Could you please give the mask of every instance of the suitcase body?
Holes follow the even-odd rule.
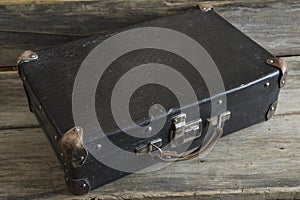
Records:
[[[204,156],[213,146],[219,137],[269,119],[275,111],[280,88],[284,85],[287,73],[285,63],[268,52],[235,28],[218,15],[208,6],[204,5],[199,9],[193,9],[186,12],[136,25],[106,36],[95,36],[35,53],[27,50],[19,59],[18,66],[20,76],[23,81],[29,104],[50,141],[65,171],[67,185],[74,194],[84,194],[93,189],[129,174],[142,170],[151,171],[164,166],[173,161],[183,160],[196,156]]]

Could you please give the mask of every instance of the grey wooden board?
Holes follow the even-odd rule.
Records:
[[[1,92],[0,99],[0,129],[4,129],[22,127],[35,127],[38,125],[37,121],[33,115],[29,113],[29,109],[27,100],[22,84],[21,79],[20,81],[17,73],[0,73],[0,94]]]
[[[287,83],[284,88],[280,91],[279,97],[278,110],[275,114],[276,115],[280,115],[291,114],[300,115],[300,57],[291,57],[289,58],[284,58],[284,59],[287,63],[289,68],[289,72]]]
[[[56,0],[51,0],[46,3],[38,2],[40,3],[28,3],[28,0],[23,1],[15,0],[13,1],[0,1],[0,66],[6,66],[15,65],[15,60],[22,51],[26,49],[31,49],[36,50],[59,44],[77,39],[83,36],[99,33],[111,32],[121,27],[147,20],[172,14],[195,6],[200,2],[193,0],[150,0],[128,0],[96,1],[90,0],[66,1],[60,2]],[[277,55],[300,55],[300,9],[299,11],[300,4],[299,0],[288,0],[284,1],[266,0],[262,1],[254,0],[250,1],[244,0],[237,0],[233,1],[211,1],[215,6],[215,11],[271,52]]]
[[[69,193],[64,182],[64,175],[51,147],[40,128],[29,128],[37,125],[31,113],[28,112],[25,98],[21,83],[14,74],[0,74],[0,89],[1,93],[0,100],[1,105],[0,116],[0,155],[0,180],[2,184],[0,188],[0,198],[7,199],[151,199],[219,199],[300,199],[300,124],[300,69],[299,65],[300,57],[285,58],[290,68],[289,76],[287,84],[281,91],[278,110],[275,116],[269,121],[248,128],[222,138],[215,148],[206,158],[174,163],[162,170],[146,174],[134,174],[121,179],[96,190],[85,196],[75,196]]]

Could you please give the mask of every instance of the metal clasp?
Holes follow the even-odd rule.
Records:
[[[190,159],[198,156],[203,157],[209,153],[223,133],[223,127],[226,120],[230,119],[231,111],[227,111],[223,113],[209,119],[208,118],[209,126],[214,126],[211,133],[207,133],[203,144],[195,150],[191,150],[190,152],[177,153],[176,151],[166,151],[160,148],[162,145],[162,141],[160,138],[153,140],[147,144],[141,146],[136,149],[136,153],[149,153],[151,156],[159,158],[162,161],[169,162],[180,161]],[[201,137],[202,129],[202,120],[200,119],[187,123],[186,122],[186,114],[184,113],[174,117],[172,120],[171,139],[171,147],[173,148],[195,139]]]
[[[217,129],[223,129],[222,126],[223,128],[223,124],[226,120],[230,119],[230,113],[231,115],[230,111],[227,111],[217,116],[213,117],[209,119],[208,118],[208,122],[211,124],[209,125],[216,126]]]
[[[184,113],[181,114],[176,116],[172,119],[172,128],[170,133],[171,147],[175,147],[183,144],[193,140],[201,136],[202,130],[202,120],[200,119],[187,123],[186,120],[187,115]]]
[[[137,154],[152,153],[150,152],[160,149],[158,148],[162,146],[162,139],[160,138],[159,138],[152,140],[150,143],[144,144],[136,148],[135,151]]]

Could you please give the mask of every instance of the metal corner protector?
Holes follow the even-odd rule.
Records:
[[[72,165],[76,168],[82,166],[85,162],[87,158],[88,152],[85,148],[84,144],[83,143],[83,130],[81,127],[77,126],[72,128],[65,133],[63,135],[59,141],[59,145],[62,152],[62,156],[64,157],[67,164]]]
[[[200,2],[199,7],[202,12],[207,12],[215,9],[213,8],[212,4],[208,3],[201,3]]]
[[[273,66],[279,68],[281,72],[281,76],[279,84],[280,89],[281,88],[285,86],[283,85],[285,85],[288,73],[288,68],[286,63],[282,58],[274,57],[276,58],[271,58],[267,59],[266,63]]]

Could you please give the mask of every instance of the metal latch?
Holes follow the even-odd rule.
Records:
[[[144,144],[140,146],[135,149],[135,152],[139,154],[147,153],[151,153],[152,152],[158,148],[162,146],[162,139],[160,138],[158,138],[153,140],[150,143]],[[154,147],[156,148],[153,148]]]
[[[175,151],[166,151],[161,149],[160,147],[162,144],[160,139],[154,140],[147,145],[144,145],[136,149],[138,153],[148,153],[153,156],[159,158],[161,161],[170,162],[185,160],[193,158],[198,156],[203,157],[209,153],[223,133],[223,127],[226,120],[230,119],[231,111],[227,111],[223,113],[209,119],[208,118],[209,126],[213,126],[213,128],[208,130],[204,139],[204,143],[199,147],[191,152],[178,153]],[[202,130],[202,123],[201,119],[186,123],[186,114],[180,114],[172,119],[173,126],[171,130],[171,146],[175,147],[182,144],[195,139],[201,136]],[[152,154],[153,150],[158,150],[156,154]]]
[[[186,143],[195,139],[201,136],[202,130],[202,120],[200,119],[187,123],[186,122],[186,114],[184,113],[181,114],[176,116],[172,119],[172,127],[170,135],[171,143],[171,147],[175,147],[182,144]]]
[[[230,113],[231,115],[230,111],[227,111],[217,116],[213,117],[209,119],[208,118],[208,122],[209,122],[211,126],[216,126],[217,129],[221,129],[223,127],[223,123],[227,120],[230,119]]]

